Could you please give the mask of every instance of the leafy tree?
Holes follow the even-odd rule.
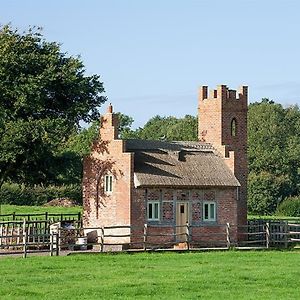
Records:
[[[266,172],[262,172],[258,174],[252,173],[249,174],[248,195],[249,195],[248,200],[248,210],[252,213],[260,215],[270,215],[275,211],[278,204],[282,199],[280,192],[280,183],[281,185],[280,179],[272,174]]]
[[[285,108],[281,105],[267,99],[263,99],[260,103],[254,103],[249,105],[248,121],[248,146],[249,168],[250,173],[249,178],[248,201],[250,211],[257,213],[265,214],[274,212],[278,203],[286,197],[299,194],[300,146],[300,112],[297,106]]]
[[[281,202],[277,209],[276,214],[279,215],[285,216],[300,217],[300,198],[299,196],[295,196],[293,197],[289,197],[285,199],[285,200]]]
[[[124,134],[124,138],[133,138],[153,140],[197,140],[197,118],[189,115],[184,116],[186,117],[181,118],[171,117],[173,116],[167,117],[155,116],[148,121],[143,128],[139,128],[134,131],[128,131]]]
[[[47,42],[43,37],[40,28],[31,28],[26,32],[22,33],[8,25],[0,27],[0,148],[0,184],[5,180],[12,180],[28,183],[55,183],[59,181],[56,167],[58,161],[68,161],[67,157],[62,156],[62,150],[71,134],[79,130],[79,121],[90,122],[99,118],[97,107],[107,100],[101,94],[104,90],[103,85],[98,75],[86,76],[84,66],[79,57],[70,57],[60,51],[60,45],[55,42]]]
[[[131,132],[131,127],[134,121],[133,118],[127,115],[123,114],[119,112],[117,113],[118,117],[119,123],[118,129],[119,133],[121,139],[125,138],[127,133]]]

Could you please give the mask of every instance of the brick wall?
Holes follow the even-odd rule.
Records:
[[[162,234],[170,234],[174,233],[174,225],[176,225],[176,202],[187,202],[189,209],[189,222],[193,227],[191,233],[194,235],[192,241],[203,245],[216,246],[226,244],[226,223],[233,225],[234,230],[236,230],[237,218],[237,192],[236,188],[195,189],[164,189],[155,188],[151,189],[135,189],[133,193],[132,208],[131,217],[132,215],[132,225],[136,227],[132,242],[139,242],[142,247],[143,238],[142,237],[144,224],[148,224],[148,231],[149,235]],[[147,201],[159,200],[161,204],[161,217],[160,221],[152,221],[148,222],[146,213]],[[203,201],[215,201],[217,209],[217,222],[207,222],[203,221]],[[175,237],[165,236],[159,237],[148,237],[148,243],[159,243],[176,242]],[[164,219],[164,204],[168,203],[168,207],[172,206],[173,210],[173,221],[169,223],[169,219]],[[233,232],[233,241],[236,241],[236,233]]]

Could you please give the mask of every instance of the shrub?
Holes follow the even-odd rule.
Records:
[[[40,185],[32,186],[27,186],[23,184],[19,185],[14,183],[4,183],[0,190],[0,203],[4,204],[25,205],[42,205],[55,198],[67,197],[76,201],[76,203],[81,204],[82,202],[82,194],[80,185],[71,185],[53,186],[55,185],[45,186]]]
[[[250,173],[248,183],[248,209],[250,213],[262,215],[269,215],[274,213],[276,209],[277,204],[279,200],[279,187],[276,183],[272,175],[267,173],[263,173],[257,174]]]
[[[283,200],[277,209],[276,214],[279,215],[294,217],[300,217],[300,196],[296,196],[294,197],[289,197]]]

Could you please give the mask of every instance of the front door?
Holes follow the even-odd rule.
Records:
[[[179,242],[185,242],[187,239],[186,232],[187,234],[187,229],[186,225],[189,219],[188,216],[188,203],[182,202],[180,202],[176,204],[176,227],[177,225],[176,230],[177,239],[175,239]]]

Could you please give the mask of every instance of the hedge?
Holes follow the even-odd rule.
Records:
[[[288,216],[293,217],[300,217],[300,196],[297,196],[293,197],[289,197],[282,201],[278,207],[276,213],[278,215]]]
[[[14,183],[4,183],[0,190],[0,204],[26,205],[42,205],[56,198],[66,197],[76,201],[80,206],[82,203],[82,191],[80,185],[70,185],[54,186],[55,185],[46,186],[39,185],[33,186],[27,186],[23,184],[19,185]]]

